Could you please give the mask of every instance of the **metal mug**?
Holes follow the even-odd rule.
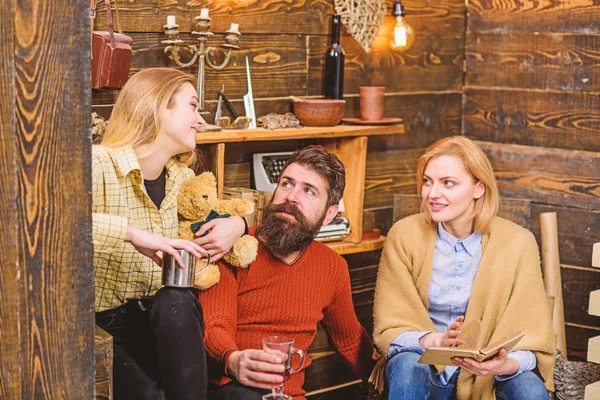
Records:
[[[162,285],[164,286],[184,288],[190,288],[194,286],[195,277],[200,274],[209,267],[211,259],[209,254],[206,265],[198,271],[196,271],[196,257],[185,250],[181,249],[176,250],[183,261],[184,267],[180,267],[175,258],[170,253],[165,253],[163,258],[162,275]]]

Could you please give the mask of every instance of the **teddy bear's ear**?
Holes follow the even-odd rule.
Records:
[[[203,184],[208,186],[211,187],[215,187],[216,189],[217,183],[216,178],[212,172],[204,172],[197,176],[197,177]]]
[[[199,192],[204,192],[204,188],[214,188],[211,186],[207,186],[203,179],[199,176],[195,176],[184,181],[179,191],[177,201],[178,211],[179,215],[185,219],[192,220],[196,220],[203,219],[203,215],[198,215],[203,213],[202,205],[204,202],[203,198],[198,196]]]

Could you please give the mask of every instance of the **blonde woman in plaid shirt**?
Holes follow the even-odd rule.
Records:
[[[177,239],[177,194],[182,183],[195,173],[187,166],[195,162],[196,132],[205,122],[197,111],[198,101],[193,76],[174,69],[157,68],[144,70],[134,75],[123,88],[117,100],[106,132],[100,146],[94,146],[92,159],[93,225],[96,323],[114,336],[114,399],[206,399],[206,357],[203,341],[203,321],[202,310],[195,293],[187,289],[161,288],[161,254],[170,253],[182,264],[176,250],[184,249],[198,257],[210,252],[213,260],[220,258],[245,231],[245,221],[238,217],[214,220],[204,225],[194,242]],[[209,235],[199,237],[209,230]]]

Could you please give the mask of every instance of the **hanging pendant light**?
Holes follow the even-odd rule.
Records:
[[[414,31],[412,27],[405,22],[405,12],[404,8],[399,0],[396,0],[394,4],[392,14],[396,19],[396,23],[390,37],[390,45],[392,49],[398,52],[403,52],[408,50],[414,42]]]

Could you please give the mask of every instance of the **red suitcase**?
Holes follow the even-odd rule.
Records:
[[[92,88],[96,89],[103,88],[120,88],[125,84],[128,78],[132,52],[132,39],[126,35],[114,33],[112,14],[109,0],[106,0],[108,27],[108,31],[94,31],[92,39]]]

